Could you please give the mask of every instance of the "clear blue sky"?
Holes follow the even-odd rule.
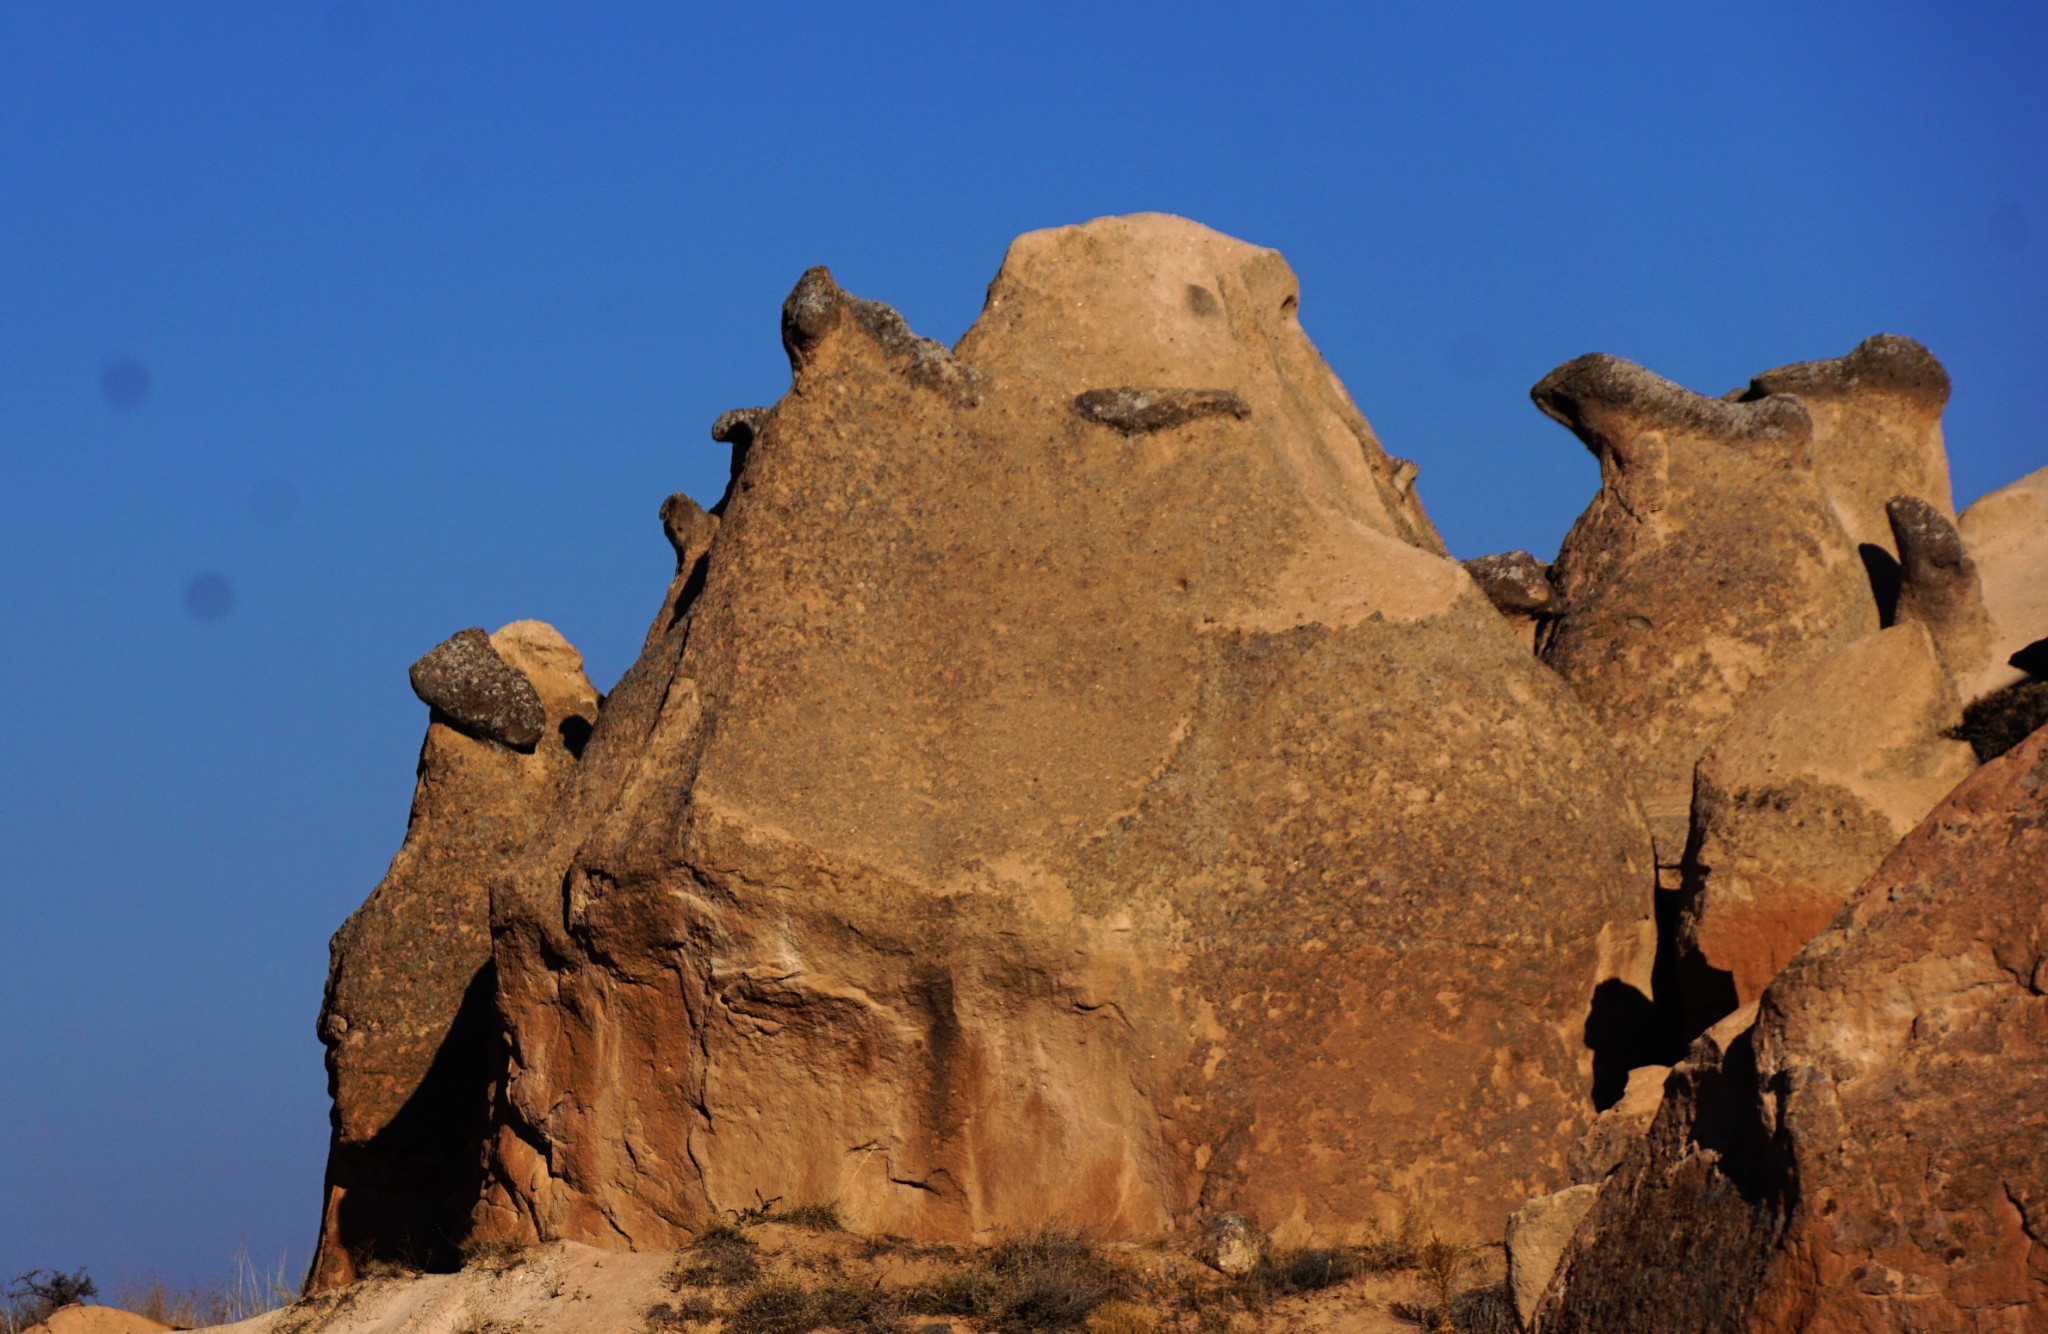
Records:
[[[425,710],[407,690],[405,666],[454,629],[537,615],[566,632],[608,688],[635,650],[671,567],[655,510],[672,489],[715,500],[726,456],[705,434],[715,413],[780,395],[779,301],[810,263],[947,342],[966,328],[1012,234],[1111,212],[1170,210],[1284,251],[1303,280],[1302,319],[1394,452],[1420,461],[1423,500],[1459,556],[1522,546],[1548,556],[1597,481],[1590,457],[1526,402],[1530,383],[1579,352],[1609,350],[1715,394],[1776,363],[1840,354],[1879,330],[1920,337],[1955,377],[1948,436],[1961,500],[2048,462],[2048,5],[2013,4],[759,5],[9,0],[0,9],[0,608],[11,715],[0,736],[0,1269],[88,1264],[105,1285],[153,1268],[175,1279],[216,1277],[243,1236],[259,1260],[308,1255],[327,1131],[317,1014],[329,935],[379,878],[402,833]]]

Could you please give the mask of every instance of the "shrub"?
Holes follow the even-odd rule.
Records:
[[[908,1290],[903,1297],[905,1308],[916,1313],[974,1318],[1003,1334],[1025,1334],[1029,1331],[1075,1329],[1097,1308],[1123,1293],[1124,1278],[1090,1240],[1071,1230],[1049,1227],[1027,1237],[1000,1243],[962,1270]]]
[[[41,1322],[60,1308],[98,1295],[97,1285],[83,1267],[68,1274],[58,1270],[40,1268],[29,1270],[10,1281],[0,1299],[0,1331],[10,1334]]]
[[[674,1291],[685,1287],[742,1286],[753,1282],[761,1276],[761,1267],[753,1245],[739,1226],[715,1221],[704,1229],[668,1274],[667,1281]]]

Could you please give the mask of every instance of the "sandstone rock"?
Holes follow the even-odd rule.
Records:
[[[1925,347],[1908,337],[1877,335],[1866,339],[1845,357],[1788,365],[1755,377],[1747,389],[1729,397],[1745,403],[1784,393],[1801,398],[1814,422],[1812,454],[1816,475],[1851,541],[1899,555],[1886,519],[1885,503],[1901,493],[1921,499],[1946,519],[1954,514],[1940,419],[1951,391],[1947,372]]]
[[[1988,666],[1980,677],[1964,685],[1966,702],[2021,679],[2021,670],[2009,664],[2012,656],[2034,641],[2048,638],[2048,467],[1973,501],[1957,522],[1962,541],[1978,571],[1985,605],[1993,627]]]
[[[1680,984],[1688,1019],[1695,1031],[1756,998],[1784,964],[1833,917],[1838,907],[1928,811],[1976,766],[1969,746],[1948,736],[1962,716],[1954,688],[1925,628],[1908,622],[1865,638],[1825,658],[1747,707],[1715,740],[1698,765],[1686,883],[1677,939]]]
[[[1540,625],[1560,612],[1563,603],[1550,579],[1550,568],[1525,551],[1513,551],[1466,561],[1464,567],[1488,598],[1507,619],[1519,638],[1533,649],[1536,645]]]
[[[309,1283],[319,1289],[352,1282],[361,1256],[399,1258],[415,1264],[445,1257],[464,1234],[478,1190],[492,1084],[501,1071],[488,926],[490,884],[538,829],[597,712],[597,698],[583,673],[580,656],[550,626],[519,620],[462,654],[517,674],[546,725],[533,726],[534,748],[523,753],[455,729],[437,712],[422,746],[418,782],[405,839],[382,883],[336,934],[319,1031],[327,1047],[333,1127],[321,1231]]]
[[[1243,1277],[1255,1271],[1268,1252],[1270,1241],[1266,1234],[1250,1219],[1241,1214],[1228,1212],[1213,1216],[1204,1227],[1197,1253],[1202,1262],[1230,1277]]]
[[[1590,1118],[1586,1010],[1603,978],[1647,985],[1649,844],[1612,750],[1557,677],[1533,661],[1433,535],[1403,467],[1387,457],[1297,324],[1295,280],[1278,256],[1176,219],[1144,216],[1020,238],[957,353],[914,337],[893,313],[806,274],[784,313],[792,389],[759,419],[696,580],[677,577],[639,660],[611,696],[559,806],[492,904],[499,994],[511,1048],[478,1235],[641,1247],[674,1244],[713,1211],[771,1198],[835,1201],[856,1230],[953,1241],[1057,1218],[1112,1236],[1141,1236],[1233,1209],[1330,1242],[1365,1235],[1417,1191],[1448,1201],[1446,1223],[1495,1232],[1520,1200],[1564,1183],[1565,1151]],[[1092,421],[1075,400],[1136,385],[1223,392],[1245,406],[1160,424]]]
[[[1950,678],[1961,684],[1979,680],[1990,663],[1993,634],[1975,564],[1967,553],[1955,525],[1923,499],[1901,495],[1885,505],[1899,555],[1901,580],[1896,611],[1896,621],[1924,625]]]
[[[1641,1148],[1603,1186],[1537,1315],[1536,1330],[1652,1329],[1669,1331],[2040,1330],[2048,1313],[2048,1013],[2048,730],[1969,777],[1906,838],[1835,919],[1765,990],[1753,1026],[1732,1037],[1725,1026],[1709,1033],[1674,1073],[1662,1110]]]
[[[1567,1165],[1574,1183],[1598,1183],[1625,1159],[1629,1151],[1645,1135],[1660,1106],[1671,1067],[1645,1064],[1629,1072],[1622,1096],[1612,1105],[1600,1111],[1589,1128],[1572,1149]]]
[[[60,1308],[41,1323],[28,1327],[23,1334],[156,1334],[176,1328],[136,1313],[109,1306],[74,1304]]]
[[[1733,404],[1696,395],[1619,358],[1592,354],[1556,369],[1531,391],[1537,406],[1580,436],[1601,462],[1602,488],[1565,539],[1551,574],[1566,609],[1551,625],[1541,652],[1601,722],[1632,769],[1663,866],[1676,867],[1685,845],[1694,765],[1712,738],[1741,708],[1835,649],[1879,629],[1878,614],[1863,566],[1810,462],[1812,424],[1799,399],[1780,394]]]
[[[547,716],[527,677],[504,661],[482,629],[473,627],[457,633],[415,662],[408,673],[414,692],[452,726],[472,736],[495,741],[515,749],[530,751],[539,741]]]
[[[1509,1288],[1519,1319],[1526,1324],[1531,1318],[1581,1220],[1590,1209],[1599,1191],[1596,1184],[1578,1184],[1528,1202],[1509,1219],[1505,1234]]]

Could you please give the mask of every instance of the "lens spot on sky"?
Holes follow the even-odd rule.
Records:
[[[1448,357],[1451,370],[1460,378],[1468,380],[1479,380],[1491,375],[1500,365],[1500,352],[1492,340],[1483,334],[1469,331],[1454,338],[1448,347]]]
[[[2022,204],[2017,200],[2006,200],[1993,209],[1988,222],[1988,240],[1998,250],[2015,253],[2025,249],[2029,240],[2028,222]]]
[[[337,48],[344,50],[358,50],[367,43],[372,34],[374,26],[367,6],[359,0],[337,0],[325,10],[324,25],[328,41]]]
[[[250,512],[258,523],[271,527],[279,527],[289,522],[296,513],[298,502],[298,493],[291,483],[279,478],[266,478],[257,482],[252,488],[249,499]]]
[[[193,618],[203,621],[216,621],[226,617],[232,611],[234,603],[234,589],[224,574],[214,571],[202,571],[194,576],[187,585],[184,595],[184,604],[187,611]]]
[[[131,357],[116,357],[108,360],[103,366],[100,378],[101,397],[112,407],[123,412],[137,410],[148,397],[151,386],[149,373],[141,362]]]

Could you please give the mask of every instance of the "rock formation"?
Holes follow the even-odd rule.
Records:
[[[500,1069],[487,917],[491,882],[537,830],[598,709],[577,654],[550,626],[520,620],[489,636],[465,630],[428,654],[412,672],[416,688],[436,708],[420,753],[418,782],[405,839],[382,883],[333,937],[331,970],[318,1030],[327,1047],[333,1133],[319,1243],[309,1282],[316,1288],[347,1283],[365,1258],[421,1264],[443,1262],[466,1233],[479,1186],[492,1083]]]
[[[1880,627],[1867,576],[1812,463],[1813,423],[1801,399],[1780,393],[1734,404],[1697,395],[1618,358],[1594,353],[1557,368],[1530,392],[1539,409],[1574,431],[1600,460],[1602,488],[1566,537],[1551,572],[1565,611],[1550,626],[1541,654],[1585,702],[1621,751],[1636,780],[1669,887],[1686,843],[1694,765],[1717,732],[1743,707],[1826,655]]]
[[[1811,452],[1816,476],[1851,542],[1895,558],[1899,555],[1886,515],[1887,502],[1901,494],[1921,499],[1946,519],[1954,516],[1941,417],[1950,394],[1950,379],[1941,364],[1918,341],[1894,335],[1876,335],[1864,340],[1845,357],[1787,365],[1758,375],[1746,389],[1727,396],[1734,402],[1753,402],[1774,395],[1796,395],[1806,407],[1814,426]]]
[[[1746,709],[1720,733],[1699,762],[1678,943],[1685,1009],[1695,1031],[1755,998],[1927,812],[1976,766],[1969,746],[1946,735],[1962,718],[1956,692],[1924,626],[1910,621],[1867,637],[1821,660]]]
[[[1512,551],[1463,562],[1466,569],[1483,592],[1508,621],[1520,640],[1535,649],[1542,626],[1561,612],[1563,603],[1550,579],[1550,568],[1525,551]]]
[[[1968,778],[1905,839],[1835,920],[1764,991],[1752,1025],[1736,1018],[1704,1036],[1669,1081],[1662,1108],[1647,1137],[1601,1187],[1539,1309],[1536,1330],[1784,1331],[2041,1330],[2048,1316],[2048,1002],[2048,729]]]
[[[1405,465],[1388,457],[1296,322],[1296,281],[1278,255],[1155,215],[1031,234],[1014,243],[975,326],[950,353],[813,270],[783,312],[793,385],[775,407],[719,424],[739,463],[705,555],[685,561],[639,660],[607,701],[581,765],[493,903],[498,995],[511,1048],[478,1235],[672,1245],[713,1211],[771,1198],[834,1201],[857,1229],[956,1240],[1060,1217],[1114,1235],[1148,1235],[1226,1209],[1292,1236],[1358,1236],[1418,1191],[1441,1201],[1445,1220],[1496,1231],[1514,1203],[1564,1181],[1566,1149],[1589,1118],[1594,1056],[1582,1037],[1597,986],[1646,988],[1650,845],[1611,748],[1559,680],[1533,660],[1434,536]]]
[[[1957,522],[1961,539],[1977,571],[1992,630],[1988,661],[1982,675],[1965,685],[1965,702],[2023,679],[2024,673],[2010,660],[2029,645],[2048,638],[2048,467],[1973,501]]]

